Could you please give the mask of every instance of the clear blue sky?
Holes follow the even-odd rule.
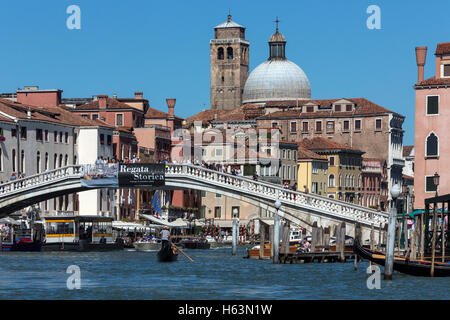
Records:
[[[434,76],[434,53],[437,43],[450,41],[449,0],[410,1],[374,0],[268,1],[264,0],[254,1],[160,1],[138,0],[119,1],[105,0],[48,0],[44,1],[2,1],[0,5],[0,92],[12,92],[25,85],[38,85],[42,88],[58,88],[63,90],[63,97],[89,97],[93,95],[117,93],[119,97],[132,97],[135,91],[143,91],[151,106],[166,111],[165,97],[177,98],[176,115],[187,117],[209,107],[209,40],[214,36],[213,27],[225,21],[230,8],[234,21],[246,27],[246,36],[250,43],[251,70],[268,58],[267,42],[274,29],[275,15],[281,20],[280,29],[287,39],[287,57],[299,65],[309,77],[313,98],[338,98],[365,97],[393,111],[406,115],[404,144],[414,144],[414,91],[412,87],[417,77],[414,46],[429,46],[424,77]],[[81,30],[66,29],[66,8],[73,3],[81,7]],[[366,27],[367,7],[373,3],[381,8],[381,30],[370,30]]]

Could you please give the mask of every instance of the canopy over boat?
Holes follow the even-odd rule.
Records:
[[[156,223],[160,225],[162,225],[174,228],[188,228],[187,222],[184,221],[180,218],[179,218],[172,222],[168,222],[167,220],[160,219],[154,216],[144,214],[140,214],[140,216],[146,219]]]
[[[134,231],[136,228],[136,231],[142,232],[143,231],[151,231],[151,227],[156,227],[154,226],[145,226],[141,224],[135,223],[126,222],[120,221],[114,221],[113,220],[112,225],[113,228],[127,231]]]

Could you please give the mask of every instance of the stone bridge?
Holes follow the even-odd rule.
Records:
[[[310,232],[313,223],[317,222],[318,226],[328,226],[332,227],[343,221],[347,224],[347,234],[353,235],[355,223],[361,223],[362,240],[368,239],[372,225],[375,229],[375,233],[388,222],[388,214],[365,207],[318,195],[285,189],[279,185],[261,181],[255,181],[246,177],[236,176],[207,169],[197,166],[185,164],[167,164],[165,171],[165,185],[157,188],[166,190],[191,189],[217,193],[249,203],[273,213],[277,212],[273,204],[278,198],[282,205],[278,213],[282,218],[304,227]],[[33,204],[67,194],[84,191],[93,189],[82,186],[83,165],[72,165],[10,182],[0,185],[0,218]]]

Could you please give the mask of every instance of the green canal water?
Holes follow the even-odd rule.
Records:
[[[296,299],[448,299],[450,291],[450,278],[421,278],[394,273],[394,281],[381,281],[381,289],[368,289],[367,280],[370,275],[366,273],[368,262],[359,263],[357,271],[353,271],[353,263],[275,265],[268,261],[245,259],[245,248],[239,248],[236,256],[231,256],[231,247],[207,250],[184,250],[195,260],[194,264],[180,254],[178,261],[173,263],[157,263],[156,252],[146,252],[126,251],[74,253],[67,252],[53,253],[24,253],[4,252],[0,253],[0,299],[167,299],[171,300],[190,299]],[[67,279],[72,275],[65,272],[70,265],[76,265],[80,268],[81,288],[71,290],[67,289]]]

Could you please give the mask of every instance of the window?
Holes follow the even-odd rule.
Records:
[[[335,164],[335,158],[334,157],[330,157],[329,160],[329,164],[330,166],[334,166]]]
[[[312,182],[312,193],[317,193],[318,191],[318,182]]]
[[[215,207],[214,210],[214,218],[221,218],[221,207]]]
[[[354,130],[356,131],[360,131],[361,129],[361,120],[355,120],[355,125]]]
[[[21,127],[21,139],[26,139],[27,137],[27,128],[25,127]]]
[[[68,142],[68,132],[65,132],[64,136],[65,134],[65,139],[64,137],[65,141],[66,145]]]
[[[282,151],[282,159],[286,159],[286,151],[284,148]]]
[[[341,110],[341,105],[335,105],[335,110],[336,112],[340,112]]]
[[[99,118],[99,114],[92,114],[92,120],[95,120]]]
[[[78,133],[75,132],[74,135],[74,139],[73,137],[74,143],[75,144],[77,144]]]
[[[47,171],[49,169],[48,164],[49,166],[49,161],[48,154],[46,151],[45,156],[45,165],[44,170]]]
[[[89,115],[87,114],[81,114],[81,117],[87,119],[89,118]]]
[[[286,177],[289,181],[290,179],[290,173],[291,167],[289,164],[287,167],[287,171],[286,174],[287,172],[287,177]]]
[[[215,156],[222,156],[222,149],[215,149]]]
[[[110,145],[112,144],[112,136],[111,135],[107,135],[107,144]]]
[[[291,158],[291,150],[288,150],[287,153],[287,159],[290,160]]]
[[[429,157],[437,157],[438,155],[438,137],[433,133],[432,133],[427,137],[426,144],[426,156]]]
[[[58,135],[57,131],[54,131],[54,142],[57,143],[57,139]]]
[[[60,132],[59,135],[59,142],[62,143],[63,141],[63,132]]]
[[[278,127],[278,123],[276,122],[272,122],[272,128],[277,128]]]
[[[43,141],[43,133],[42,129],[36,129],[36,141]]]
[[[233,59],[233,48],[229,47],[227,49],[227,59]]]
[[[14,149],[12,149],[12,171],[15,172],[16,170],[16,150]]]
[[[269,147],[267,150],[266,148],[266,153],[267,155],[271,155],[271,150]]]
[[[308,122],[302,122],[302,132],[308,132]]]
[[[426,192],[435,192],[436,190],[436,185],[434,183],[434,176],[426,176]]]
[[[116,114],[116,126],[122,126],[123,124],[123,114]]]
[[[382,120],[380,119],[376,119],[375,128],[376,131],[381,131],[382,127]]]
[[[100,134],[100,142],[103,146],[104,142],[104,134]]]
[[[318,172],[318,164],[317,162],[313,162],[312,165],[312,172],[313,174],[317,174]]]
[[[327,132],[330,133],[334,132],[334,121],[327,121]]]
[[[291,125],[290,129],[292,129],[289,131],[293,132],[297,132],[297,123],[295,122],[291,122],[290,125]]]
[[[15,129],[11,129],[11,137],[16,137],[17,135],[17,130]]]
[[[322,130],[322,123],[321,121],[317,121],[316,124],[316,132],[321,132]]]
[[[223,60],[224,58],[224,50],[221,46],[218,50],[218,52],[217,59],[219,60]]]
[[[306,108],[306,112],[311,113],[309,112],[314,112],[314,106],[307,106]]]
[[[427,96],[427,115],[437,115],[439,110],[439,96]]]
[[[346,111],[348,112],[352,111],[353,107],[351,104],[350,105],[346,105]]]
[[[41,161],[40,152],[38,151],[37,150],[36,166],[36,173],[40,174],[38,173],[40,173]]]
[[[446,64],[444,65],[443,66],[443,77],[450,77],[450,64]]]
[[[25,157],[24,150],[21,150],[20,168],[20,171],[23,173],[25,173]]]
[[[332,173],[329,177],[328,186],[331,187],[335,187],[335,178],[333,174]]]
[[[206,197],[206,191],[201,191],[201,197]]]
[[[46,129],[44,133],[45,137],[45,141],[48,142],[49,140],[49,131],[47,130]]]
[[[216,193],[215,196],[216,198],[220,198],[222,195],[220,193]]]
[[[348,130],[349,132],[349,120],[344,120],[343,123],[343,131],[347,132]]]

